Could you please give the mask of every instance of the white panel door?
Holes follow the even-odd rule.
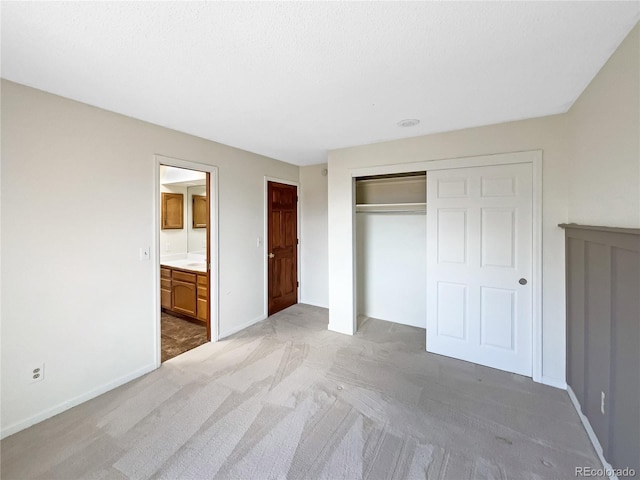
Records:
[[[532,204],[532,163],[428,171],[427,176],[427,322],[426,345],[428,351],[528,376],[532,375]]]

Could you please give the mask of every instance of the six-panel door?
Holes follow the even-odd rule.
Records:
[[[524,375],[531,376],[532,302],[532,164],[524,163],[507,165],[429,171],[427,177],[427,351],[444,355]]]
[[[268,182],[268,189],[268,311],[270,315],[297,303],[297,291],[298,287],[297,270],[297,186]]]

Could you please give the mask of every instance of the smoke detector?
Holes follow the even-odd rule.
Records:
[[[417,125],[421,122],[420,121],[419,119],[405,119],[398,122],[397,125],[401,127],[412,127]]]

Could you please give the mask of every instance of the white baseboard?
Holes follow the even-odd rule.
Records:
[[[581,406],[571,387],[567,385],[567,391],[574,407],[575,408],[593,446],[602,464],[604,469],[613,472],[613,467],[605,460],[603,453],[603,449],[587,417],[582,412]],[[609,476],[610,480],[618,480],[617,476],[612,473]]]
[[[262,315],[258,317],[243,323],[239,325],[223,331],[221,329],[219,336],[219,340],[220,340],[234,334],[259,322],[265,320],[268,316]]]
[[[392,319],[383,315],[379,315],[375,313],[359,312],[358,316],[361,316],[365,317],[403,325],[419,328],[426,329],[425,319],[412,319],[415,321],[406,321],[403,319]]]
[[[301,299],[298,303],[312,306],[317,307],[328,309],[328,304],[322,304],[318,302],[308,301],[305,299]]]
[[[25,419],[12,424],[5,428],[0,432],[0,440],[65,411],[133,380],[158,368],[155,363],[148,365],[108,383],[102,385],[85,393],[40,412]]]
[[[564,380],[557,379],[552,377],[548,377],[543,375],[541,378],[541,383],[545,385],[565,390],[569,387],[568,386]]]
[[[347,330],[349,331],[340,328],[336,328],[334,324],[333,326],[331,323],[331,321],[328,326],[328,330],[331,331],[338,333],[349,335],[351,336],[355,334],[354,333],[352,330]]]

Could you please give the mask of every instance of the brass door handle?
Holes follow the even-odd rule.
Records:
[[[274,258],[275,256],[273,253],[269,253],[268,256],[268,258]]]

